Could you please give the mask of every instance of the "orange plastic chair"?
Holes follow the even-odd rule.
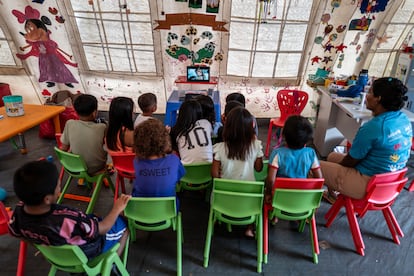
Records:
[[[305,178],[307,179],[299,178],[288,178],[276,177],[272,190],[272,196],[276,188],[285,189],[300,189],[304,190],[317,189],[321,189],[324,183],[324,178]],[[271,203],[264,203],[263,208],[263,259],[264,263],[267,263],[268,255],[268,229],[269,213],[273,208]],[[319,247],[317,235],[316,224],[315,218],[311,220],[313,232],[313,242],[314,252],[319,255]]]
[[[135,179],[135,172],[134,168],[133,161],[135,157],[135,153],[113,152],[109,152],[112,159],[113,165],[117,173],[115,187],[114,201],[116,201],[119,194],[119,188],[121,187],[122,193],[126,193],[124,178],[130,179],[131,180]]]
[[[280,127],[280,133],[278,139],[278,146],[280,143],[282,138],[281,134],[281,130],[283,127],[287,118],[291,115],[298,115],[302,112],[308,101],[308,95],[305,91],[295,90],[283,89],[278,91],[277,96],[277,100],[280,112],[280,117],[278,117],[271,119],[269,125],[267,141],[265,155],[269,157],[269,150],[271,142],[273,126],[277,127],[276,128],[276,132]]]
[[[389,229],[393,237],[395,243],[400,244],[398,236],[404,237],[404,235],[391,209],[391,206],[405,185],[408,179],[405,175],[407,168],[393,172],[373,175],[367,185],[366,194],[363,199],[354,199],[344,195],[340,194],[335,202],[325,216],[326,221],[326,227],[330,226],[342,207],[344,206],[346,210],[346,213],[356,250],[360,255],[364,256],[364,251],[365,247],[356,216],[357,214],[361,219],[370,210],[381,210],[383,214]]]

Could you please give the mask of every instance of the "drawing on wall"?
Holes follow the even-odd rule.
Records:
[[[195,9],[202,8],[202,2],[204,1],[200,0],[189,0],[189,4],[188,6],[189,8],[193,8]]]
[[[25,33],[21,33],[25,38],[27,45],[19,47],[22,52],[29,48],[29,52],[22,54],[15,54],[19,59],[24,60],[32,56],[38,57],[39,71],[39,82],[46,82],[47,87],[53,87],[57,83],[63,83],[67,86],[73,88],[73,83],[78,83],[78,82],[66,66],[66,64],[77,68],[77,63],[70,61],[73,57],[61,49],[56,42],[50,39],[51,32],[47,29],[46,25],[50,25],[52,24],[48,17],[44,16],[40,17],[40,11],[29,6],[26,6],[24,13],[17,10],[12,10],[12,13],[17,19],[20,24],[24,24]]]
[[[209,13],[218,13],[219,10],[220,0],[207,0],[206,8],[206,12]]]

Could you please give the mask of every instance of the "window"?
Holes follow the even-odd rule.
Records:
[[[301,65],[305,63],[308,57],[303,54],[306,47],[306,40],[309,27],[309,22],[312,17],[312,9],[313,1],[305,0],[298,0],[292,1],[286,0],[268,1],[246,0],[233,0],[231,6],[230,31],[227,71],[228,75],[248,77],[276,78],[300,78],[302,69]]]
[[[149,3],[149,1],[133,1],[121,0],[117,1],[81,0],[72,0],[70,2],[72,9],[70,16],[74,18],[74,23],[76,24],[80,39],[80,47],[79,51],[85,62],[83,69],[87,70],[107,72],[133,73],[155,75],[156,71],[153,36]]]
[[[4,67],[13,66],[13,67],[17,66],[10,47],[9,42],[3,29],[0,26],[0,66]]]

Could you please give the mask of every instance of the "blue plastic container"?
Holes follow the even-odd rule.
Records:
[[[7,115],[11,117],[21,116],[24,115],[23,98],[24,97],[16,95],[13,95],[9,96],[5,96],[2,98],[3,100],[6,112]]]

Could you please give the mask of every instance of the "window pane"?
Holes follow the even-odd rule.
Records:
[[[152,28],[150,23],[131,23],[130,25],[132,36],[132,42],[135,44],[144,44],[151,45],[153,44],[152,33]]]
[[[275,61],[276,53],[256,53],[254,61],[252,76],[253,77],[269,77],[269,78],[273,77],[273,69]]]
[[[231,15],[232,17],[236,17],[255,18],[256,16],[256,6],[257,0],[232,0]]]
[[[248,76],[249,68],[249,52],[241,51],[235,51],[229,50],[228,55],[228,61],[227,70],[229,75],[244,76]]]
[[[155,60],[154,53],[151,48],[151,50],[145,51],[145,48],[149,48],[147,47],[135,47],[138,48],[143,48],[139,50],[141,51],[134,51],[135,56],[139,56],[139,62],[137,65],[139,73],[140,72],[147,73],[154,72],[156,71],[155,64]]]
[[[298,25],[294,24],[296,25],[286,25],[284,30],[280,47],[280,51],[302,51],[304,46],[305,40],[305,36],[307,29],[307,25]]]
[[[392,67],[393,64],[386,65],[390,57],[390,52],[387,53],[376,53],[373,58],[370,65],[369,69],[369,75],[372,76],[389,76],[391,75]],[[393,53],[392,57],[390,60],[394,60],[395,58],[395,53]]]
[[[280,29],[280,25],[278,24],[274,24],[268,23],[270,24],[261,24],[259,27],[258,39],[257,44],[257,50],[260,51],[276,51],[277,49],[279,38]]]
[[[82,48],[84,49],[89,68],[91,70],[106,71],[110,71],[109,64],[109,60],[108,55],[105,50],[101,47],[87,46],[86,45]]]
[[[313,2],[314,1],[304,0],[297,0],[293,1],[289,1],[285,2],[290,4],[290,6],[288,13],[287,20],[291,20],[308,21],[309,19],[310,14]]]
[[[129,52],[124,49],[119,49],[110,48],[109,50],[111,57],[113,65],[113,70],[115,71],[128,72],[135,72],[134,65],[129,63],[133,60],[131,56],[131,60],[129,56],[128,57]]]
[[[387,28],[386,32],[383,34],[388,38],[383,38],[387,40],[386,41],[380,44],[378,48],[379,49],[383,50],[384,49],[388,49],[390,50],[394,48],[401,35],[404,30],[405,29],[400,26],[402,25],[392,25],[390,24]],[[376,41],[378,42],[378,38]]]
[[[245,24],[236,22],[232,22],[230,26],[230,35],[229,48],[234,48],[239,49],[250,50],[252,46],[253,32],[254,32],[253,28],[254,28],[253,24]]]
[[[102,26],[99,21],[95,21],[95,19],[77,18],[76,19],[77,24],[79,29],[80,39],[85,43],[101,43],[100,30],[99,32],[100,28],[102,31]]]
[[[277,62],[276,69],[275,77],[297,77],[300,62],[301,58],[301,53],[297,53],[299,54],[279,54]]]
[[[17,65],[16,64],[13,58],[13,56],[8,43],[6,40],[1,40],[0,38],[0,65],[13,66]]]

